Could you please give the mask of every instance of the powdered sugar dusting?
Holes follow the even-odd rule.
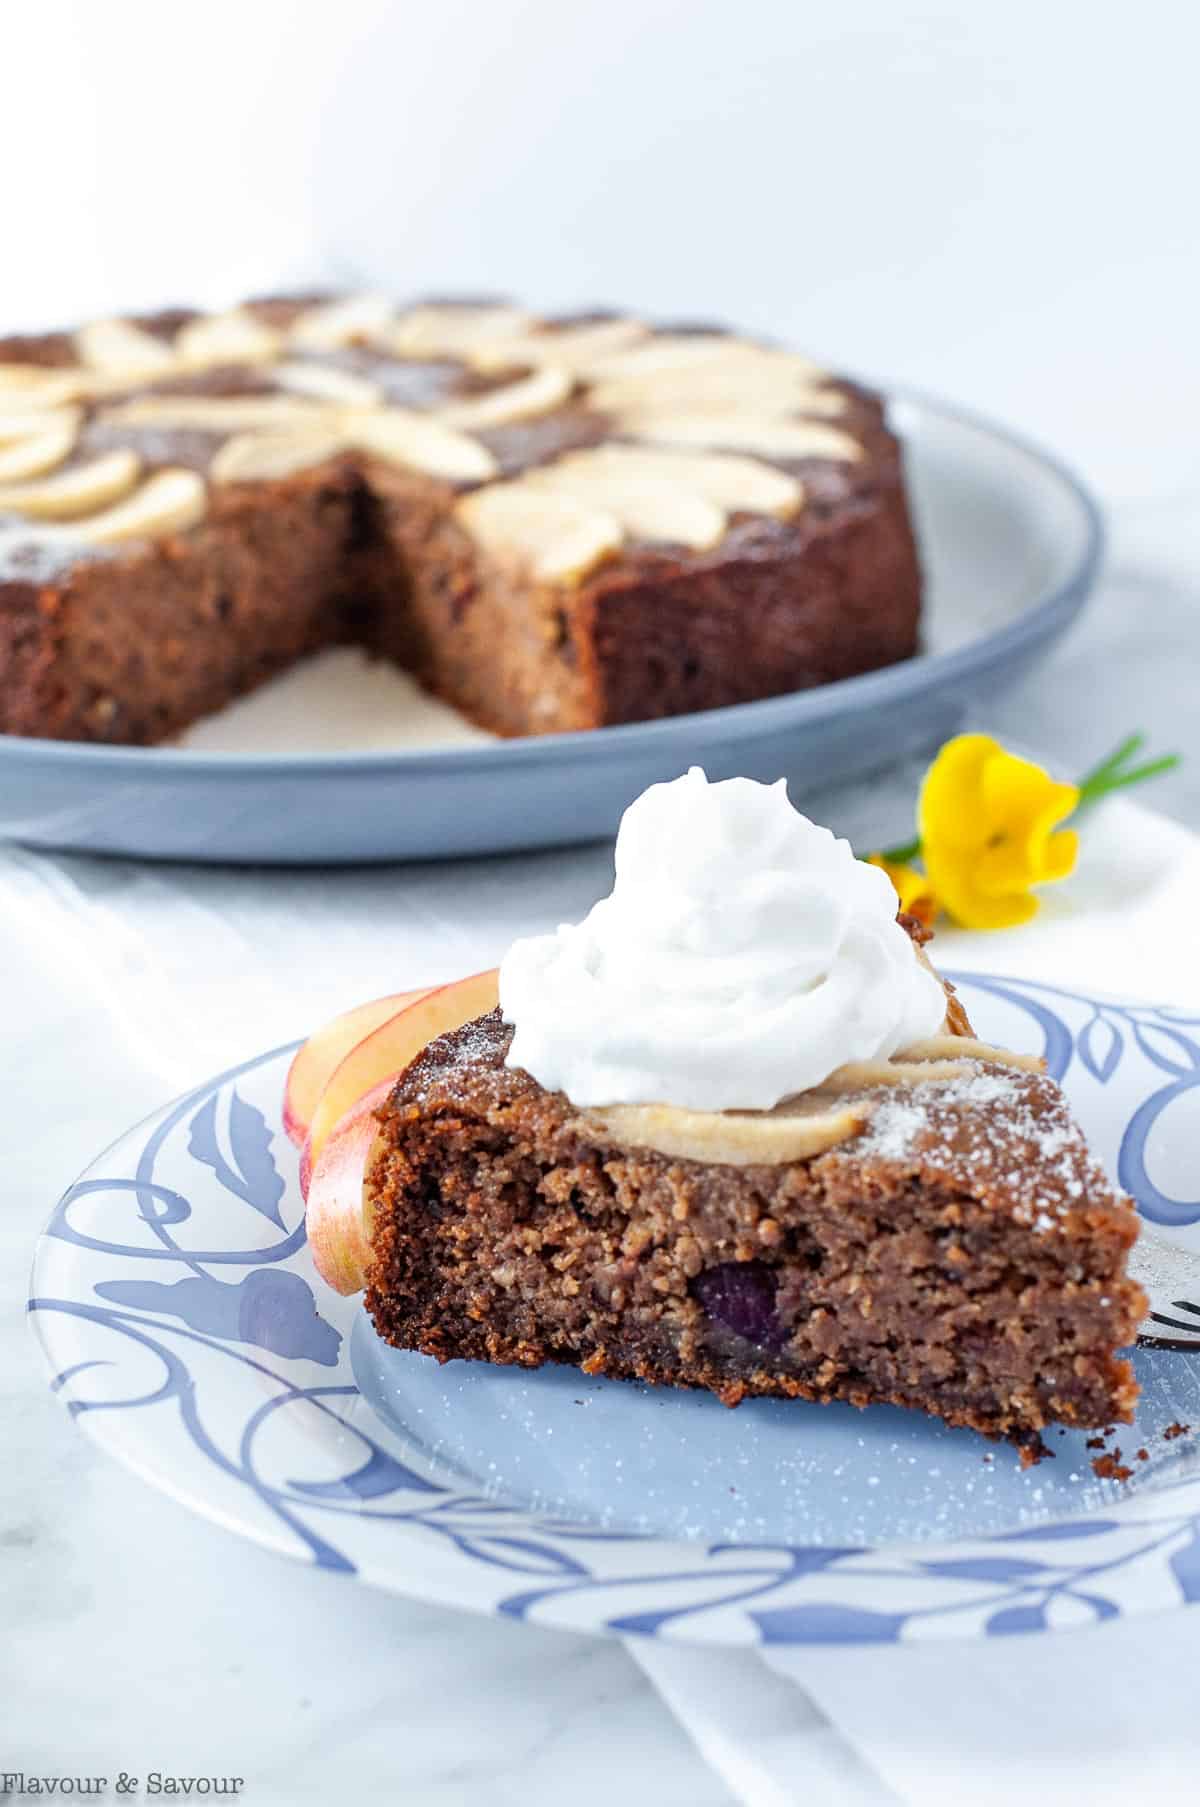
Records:
[[[1015,1104],[1021,1094],[1013,1073],[976,1066],[966,1074],[949,1080],[924,1082],[921,1087],[882,1095],[872,1114],[871,1126],[856,1148],[856,1153],[866,1153],[889,1159],[903,1159],[916,1151],[918,1140],[932,1128],[934,1111],[994,1109],[1002,1103]]]
[[[870,1128],[856,1146],[856,1152],[870,1154],[886,1160],[902,1160],[913,1152],[917,1139],[928,1125],[928,1114],[924,1105],[912,1094],[901,1093],[882,1098],[872,1117]]]
[[[1043,1075],[991,1068],[974,1062],[970,1071],[953,1078],[874,1095],[870,1126],[848,1149],[856,1159],[869,1158],[941,1170],[976,1193],[1008,1204],[1014,1217],[1041,1235],[1051,1231],[1071,1207],[1087,1197],[1102,1201],[1113,1196],[1109,1182],[1089,1152],[1057,1086]]]
[[[0,583],[14,582],[40,584],[53,581],[85,557],[101,556],[99,550],[84,545],[78,537],[50,527],[41,527],[14,515],[0,516]]]
[[[401,1076],[404,1081],[403,1102],[410,1106],[422,1106],[427,1102],[430,1086],[449,1070],[468,1071],[496,1066],[508,1040],[508,1034],[493,1011],[432,1039]]]

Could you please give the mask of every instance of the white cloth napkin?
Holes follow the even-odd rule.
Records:
[[[1061,1807],[1193,1806],[1200,1794],[1196,1679],[1200,1657],[1200,1614],[1184,1610],[1049,1636],[926,1645],[715,1653],[647,1641],[627,1646],[737,1799],[749,1807],[872,1807],[901,1801],[908,1807],[1012,1807],[1015,1802]]]
[[[1196,1696],[1200,1675],[1200,1615],[1177,1613],[1067,1634],[978,1645],[722,1652],[631,1641],[629,1648],[737,1799],[753,1807],[799,1802],[825,1807],[897,1800],[926,1807],[985,1807],[1018,1799],[1063,1803],[1153,1799],[1166,1807],[1200,1798]],[[302,1035],[326,1017],[367,997],[494,964],[512,936],[579,916],[610,883],[611,848],[595,848],[460,864],[303,872],[152,866],[0,850],[0,918],[6,926],[10,960],[27,952],[58,975],[64,992],[87,995],[120,1052],[156,1077],[163,1099],[252,1053]],[[1026,929],[988,937],[948,931],[937,947],[943,964],[1049,978],[1155,999],[1200,999],[1200,956],[1194,931],[1200,839],[1130,802],[1114,800],[1089,821],[1080,869]],[[825,799],[817,812],[865,846],[902,832],[893,804],[878,789]],[[89,1083],[103,1086],[103,1063],[92,1056]]]

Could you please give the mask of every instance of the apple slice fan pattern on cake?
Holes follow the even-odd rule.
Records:
[[[213,315],[186,309],[0,341],[0,733],[143,745],[164,740],[319,650],[350,643],[394,664],[483,727],[506,736],[569,731],[672,715],[790,692],[889,665],[916,652],[921,580],[898,445],[880,397],[786,350],[722,330],[660,330],[627,314],[550,320],[505,303],[409,304],[361,295],[258,299]]]
[[[647,791],[626,812],[617,841],[614,890],[579,924],[514,944],[499,971],[366,1006],[320,1031],[298,1055],[288,1082],[288,1132],[303,1145],[309,1243],[322,1278],[343,1293],[359,1292],[382,1339],[441,1359],[575,1364],[588,1373],[707,1388],[731,1406],[748,1396],[905,1405],[1016,1443],[1034,1460],[1046,1425],[1101,1426],[1130,1419],[1137,1385],[1118,1351],[1132,1341],[1146,1301],[1126,1269],[1137,1213],[1108,1183],[1041,1060],[982,1043],[925,955],[926,930],[900,917],[889,879],[790,807],[784,789],[739,779],[712,785],[698,771]]]

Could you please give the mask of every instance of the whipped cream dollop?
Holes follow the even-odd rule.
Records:
[[[855,859],[850,846],[791,807],[783,781],[770,786],[741,778],[712,783],[694,766],[684,778],[650,787],[625,812],[616,843],[614,888],[580,923],[513,943],[500,968],[500,1009],[515,1031],[508,1061],[581,1107],[656,1102],[701,1111],[764,1110],[821,1082],[847,1062],[884,1058],[940,1030],[946,996],[895,919],[898,897],[884,872]]]

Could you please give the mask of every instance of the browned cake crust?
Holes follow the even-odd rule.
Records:
[[[119,449],[137,454],[143,480],[165,469],[198,472],[207,487],[202,518],[177,529],[87,552],[0,504],[0,733],[141,744],[161,741],[320,648],[351,642],[396,662],[487,729],[510,735],[590,728],[729,704],[814,686],[896,662],[916,651],[921,582],[897,443],[887,428],[879,398],[847,383],[823,378],[822,400],[857,450],[854,457],[776,455],[765,462],[803,484],[803,505],[781,516],[731,509],[723,537],[701,550],[635,533],[576,581],[547,580],[467,532],[455,504],[475,486],[349,449],[306,468],[250,481],[214,480],[212,463],[230,434],[123,418],[139,399],[279,399],[273,368],[233,365],[149,379],[75,403],[83,418],[76,443],[55,477]],[[355,342],[313,359],[348,378],[370,383],[403,409],[472,401],[529,376],[524,366],[483,375],[456,358],[401,357]],[[498,482],[519,479],[579,450],[622,441],[622,421],[591,408],[583,378],[563,403],[538,418],[480,427],[471,435],[493,461]],[[69,333],[0,340],[0,366],[70,370],[80,352]],[[282,331],[304,316],[312,297],[251,303],[242,313]],[[132,323],[166,346],[197,317],[180,309]]]
[[[497,1012],[431,1044],[401,1079],[380,1118],[384,1135],[368,1179],[374,1256],[365,1303],[385,1340],[444,1360],[460,1356],[530,1366],[557,1360],[597,1373],[709,1388],[731,1405],[752,1394],[916,1406],[955,1424],[1029,1443],[1051,1421],[1092,1427],[1128,1419],[1137,1393],[1130,1366],[1113,1352],[1133,1340],[1145,1298],[1124,1271],[1137,1217],[1093,1163],[1056,1084],[1043,1075],[974,1065],[967,1080],[880,1090],[867,1132],[809,1161],[780,1166],[710,1166],[605,1144],[570,1102],[503,1064],[511,1036]]]

